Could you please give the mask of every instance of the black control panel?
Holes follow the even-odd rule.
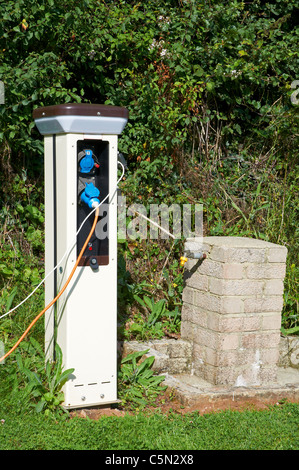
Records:
[[[77,189],[78,193],[77,216],[77,231],[84,220],[93,209],[92,205],[94,201],[103,202],[100,207],[100,216],[94,233],[91,238],[79,265],[84,266],[89,266],[93,269],[97,269],[99,265],[105,265],[109,264],[109,197],[106,198],[109,193],[109,142],[100,140],[77,140],[77,154],[78,158],[77,173]],[[91,215],[84,224],[77,237],[77,255],[79,254],[93,224],[93,215]]]

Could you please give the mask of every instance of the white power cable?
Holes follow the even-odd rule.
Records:
[[[147,217],[143,214],[136,210],[130,208],[130,210],[128,211],[136,213],[143,218],[148,221],[152,224],[159,228],[165,233],[174,239],[176,239],[176,237],[160,225],[159,224],[155,222],[151,219]]]
[[[0,316],[0,320],[1,319],[8,315],[18,308],[29,299],[44,282],[59,266],[62,262],[63,260],[70,252],[72,250],[75,243],[78,235],[86,221],[96,209],[102,205],[107,199],[110,195],[110,193],[108,193],[106,197],[95,207],[93,209],[82,222],[73,240],[71,245],[66,251],[61,259],[57,264],[44,278],[30,294],[22,301],[16,306],[4,314]],[[118,162],[122,167],[122,174],[118,180],[117,181],[116,186],[116,190],[119,183],[123,177],[125,172],[125,169],[123,164],[119,161]]]

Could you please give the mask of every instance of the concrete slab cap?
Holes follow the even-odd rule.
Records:
[[[187,244],[194,243],[196,244],[201,243],[213,246],[239,247],[250,248],[280,248],[284,250],[287,248],[273,243],[258,239],[243,237],[239,237],[229,236],[225,237],[219,236],[211,236],[209,237],[201,237],[187,238],[186,241]]]

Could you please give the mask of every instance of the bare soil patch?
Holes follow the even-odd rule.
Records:
[[[168,389],[163,395],[159,396],[154,404],[146,407],[146,411],[149,414],[158,412],[166,415],[170,413],[176,413],[182,415],[189,413],[197,412],[201,414],[205,414],[223,411],[229,409],[235,411],[243,411],[247,409],[262,410],[267,409],[271,406],[275,405],[279,406],[284,403],[274,398],[266,400],[258,397],[239,401],[228,398],[219,399],[215,402],[205,398],[193,405],[183,405],[181,401],[175,396],[175,391]],[[129,414],[133,415],[145,410],[142,410],[109,406],[102,406],[104,407],[87,408],[83,408],[79,410],[75,410],[70,412],[71,417],[89,418],[95,420],[97,420],[104,416],[122,417]]]

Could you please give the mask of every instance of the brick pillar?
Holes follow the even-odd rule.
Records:
[[[260,240],[237,237],[206,237],[202,239],[187,239],[185,246],[186,250],[207,252],[207,258],[202,261],[189,259],[185,266],[185,286],[183,292],[183,299],[181,333],[182,338],[193,342],[193,361],[194,373],[213,384],[222,384],[240,386],[261,385],[276,381],[277,365],[279,357],[281,314],[283,303],[283,282],[285,274],[287,248]]]

